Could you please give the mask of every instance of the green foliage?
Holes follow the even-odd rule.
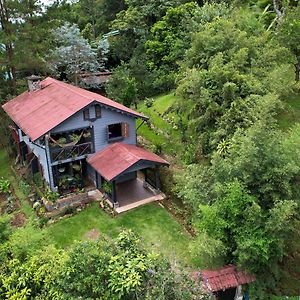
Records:
[[[283,43],[282,44],[290,49],[294,55],[295,59],[294,58],[295,74],[295,80],[299,82],[300,74],[300,47],[299,43],[300,27],[300,8],[298,5],[297,7],[288,9],[284,16],[282,18],[279,24],[278,33],[279,40]]]
[[[0,244],[1,244],[8,240],[10,236],[11,232],[10,221],[10,216],[6,215],[2,216],[0,216]]]
[[[26,197],[30,194],[31,190],[31,186],[25,181],[22,179],[20,179],[19,184],[19,186],[22,192],[25,196]]]
[[[10,181],[3,178],[0,178],[0,193],[9,193],[10,191]]]
[[[112,195],[112,184],[106,181],[102,183],[102,187],[103,191],[109,195]]]
[[[60,194],[57,192],[52,191],[49,187],[47,187],[43,196],[47,201],[49,201],[53,203],[55,203],[58,198],[59,198]]]
[[[127,106],[129,106],[136,101],[137,95],[136,81],[130,74],[128,69],[126,65],[121,65],[115,69],[114,74],[110,78],[107,84],[106,90],[109,97]]]
[[[229,12],[226,6],[222,4],[206,4],[202,7],[200,7],[194,2],[189,2],[176,7],[172,7],[168,9],[165,16],[151,27],[151,37],[146,41],[145,46],[148,58],[147,63],[150,69],[155,72],[156,76],[153,85],[161,91],[166,91],[174,88],[176,73],[179,69],[179,65],[184,56],[185,51],[189,48],[191,42],[192,34],[198,30],[202,23],[210,22],[215,18],[219,17]]]
[[[66,259],[66,252],[55,249],[53,246],[48,246],[30,258],[24,263],[16,258],[6,262],[6,269],[0,274],[0,297],[5,295],[5,299],[49,299],[62,299],[61,292],[57,289],[57,285],[56,281],[61,268],[63,266]]]
[[[65,295],[66,299],[74,299],[82,297],[87,298],[103,298],[108,299],[109,292],[107,288],[108,266],[112,250],[110,243],[102,238],[95,242],[84,242],[75,244],[70,251],[69,257],[61,271],[59,279],[59,286],[61,290]]]
[[[20,260],[20,261],[24,261],[25,259],[34,255],[42,248],[50,243],[51,239],[46,233],[37,229],[36,225],[31,222],[25,227],[18,228],[18,230],[13,231],[9,239],[9,243],[10,251],[13,257]]]
[[[280,102],[276,96],[277,88],[269,77],[269,73],[274,71],[287,62],[289,52],[284,48],[279,46],[271,39],[270,34],[264,32],[264,28],[252,13],[240,10],[235,12],[230,19],[219,18],[203,26],[203,30],[195,34],[191,47],[187,52],[182,74],[177,91],[186,101],[178,104],[179,112],[189,113],[189,127],[195,137],[201,145],[203,154],[210,154],[222,140],[229,140],[238,128],[246,128],[260,120],[266,120],[272,123],[272,117],[280,109]],[[244,20],[240,17],[242,13]],[[187,100],[190,105],[186,105]]]

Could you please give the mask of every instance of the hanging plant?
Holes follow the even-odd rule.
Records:
[[[105,181],[102,185],[103,191],[109,195],[113,194],[112,193],[112,187],[111,183]]]
[[[56,141],[58,145],[59,144],[66,144],[67,141],[65,137],[62,137],[60,138]]]
[[[71,138],[72,142],[78,143],[82,135],[80,134],[81,135],[77,134],[74,133],[70,135],[70,140]]]
[[[87,138],[91,137],[91,132],[90,131],[86,131],[83,135],[84,138]]]
[[[81,165],[77,164],[73,164],[72,167],[75,171],[80,171],[81,169]]]

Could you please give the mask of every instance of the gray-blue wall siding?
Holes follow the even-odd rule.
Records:
[[[32,143],[28,136],[22,136],[22,133],[20,129],[18,131],[20,139],[20,142],[24,141],[34,154],[35,154],[43,168],[43,176],[46,182],[50,185],[50,176],[52,176],[52,174],[48,172],[48,164],[47,159],[46,150],[42,145],[38,146],[38,142],[34,144],[35,143]]]
[[[129,132],[128,137],[123,139],[121,142],[129,144],[136,144],[136,120],[133,116],[105,107],[101,107],[101,117],[93,121],[84,120],[83,115],[83,111],[78,112],[68,119],[53,129],[51,130],[50,134],[55,133],[67,131],[81,128],[89,126],[93,126],[94,136],[95,152],[99,151],[111,144],[107,142],[107,126],[111,124],[119,123],[124,122],[128,123],[128,128]],[[95,172],[93,168],[88,165],[87,172],[88,170],[89,177],[94,183],[96,186],[96,181]],[[89,108],[90,116],[91,118],[95,117],[95,112],[94,105],[90,105]],[[52,179],[52,167],[49,173]]]
[[[124,122],[128,123],[129,129],[129,136],[121,141],[124,143],[131,144],[136,144],[136,120],[134,117],[127,114],[112,110],[102,106],[101,117],[94,121],[90,121],[84,120],[82,110],[74,115],[53,129],[50,133],[54,133],[71,130],[78,128],[81,128],[89,126],[93,126],[94,130],[95,152],[97,152],[103,149],[109,145],[107,141],[107,126],[111,124],[117,123]],[[90,117],[94,117],[95,112],[94,105],[89,106],[90,113]]]

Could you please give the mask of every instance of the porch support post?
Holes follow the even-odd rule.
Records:
[[[155,185],[157,186],[155,186],[157,190],[160,190],[161,187],[160,184],[159,167],[157,165],[155,168]]]
[[[144,181],[147,182],[147,169],[148,168],[144,169]]]
[[[116,180],[112,181],[112,199],[114,204],[117,203],[116,187],[116,182],[114,181]]]

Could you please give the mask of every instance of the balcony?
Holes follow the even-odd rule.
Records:
[[[61,161],[67,160],[68,159],[80,157],[85,155],[90,154],[93,152],[93,147],[91,142],[87,142],[85,143],[84,143],[72,146],[60,147],[54,147],[50,149],[50,153],[52,162]]]

